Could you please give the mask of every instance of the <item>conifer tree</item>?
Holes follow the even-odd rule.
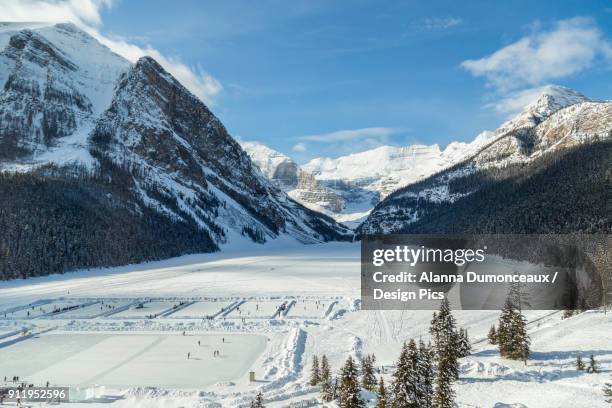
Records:
[[[326,402],[331,402],[334,398],[334,388],[331,376],[331,372],[328,361],[326,355],[323,355],[321,359],[320,374],[321,394],[321,398]]]
[[[421,341],[418,349],[415,342],[411,339],[408,343],[404,343],[400,356],[396,365],[396,370],[393,375],[392,393],[393,399],[391,406],[394,408],[432,408],[433,387],[435,374],[433,368],[433,350]]]
[[[527,361],[530,351],[530,340],[526,328],[526,320],[519,309],[515,305],[512,299],[512,296],[508,296],[500,315],[497,333],[497,342],[501,357],[519,360]]]
[[[321,379],[321,377],[319,367],[318,359],[316,355],[314,355],[312,359],[312,366],[310,380],[310,386],[314,386],[320,383]]]
[[[383,377],[381,376],[379,381],[377,393],[378,397],[378,402],[377,400],[376,408],[386,408],[391,405],[388,404],[386,390]]]
[[[432,321],[431,319],[430,325],[429,332],[434,345],[435,346],[437,352],[438,345],[440,342],[441,330],[440,323],[437,312],[433,312]]]
[[[361,383],[363,388],[370,391],[375,392],[377,383],[374,371],[375,357],[372,353],[372,355],[366,355],[362,360],[362,366],[361,370],[362,378]]]
[[[331,393],[332,399],[337,400],[339,399],[339,386],[338,377],[334,377],[332,381],[332,386]]]
[[[496,330],[495,325],[492,325],[488,333],[488,339],[490,344],[495,345],[498,343],[497,334]]]
[[[250,405],[251,407],[252,408],[265,408],[265,406],[263,404],[263,396],[260,390],[256,396],[255,400],[252,401]]]
[[[434,356],[430,345],[426,345],[423,341],[419,341],[419,360],[417,369],[420,386],[419,387],[419,408],[433,408],[433,403],[435,372],[433,362]]]
[[[512,330],[510,340],[510,344],[511,352],[509,356],[511,359],[522,360],[526,363],[530,353],[530,339],[527,333],[526,326],[526,320],[520,311],[515,311],[512,321]]]
[[[365,407],[365,404],[361,397],[357,370],[353,359],[350,355],[341,371],[339,388],[338,393],[338,405],[342,408],[361,408]]]
[[[514,312],[514,307],[510,298],[507,298],[505,302],[504,306],[501,311],[498,324],[497,337],[497,342],[501,357],[504,357],[508,356],[510,350],[509,347],[510,338],[511,338],[512,323]]]
[[[392,391],[393,399],[392,404],[392,408],[403,408],[412,406],[413,402],[410,398],[408,388],[410,371],[409,366],[409,355],[408,344],[404,343],[396,364],[396,369],[393,374]]]
[[[578,355],[576,359],[576,369],[579,371],[584,371],[585,369],[585,365],[582,359],[581,355]]]
[[[599,371],[599,367],[595,359],[593,354],[591,354],[590,357],[589,362],[589,366],[587,370],[587,372],[592,373],[598,373]]]
[[[454,408],[455,404],[455,393],[453,389],[453,384],[455,377],[453,367],[454,363],[449,355],[443,355],[438,362],[438,366],[433,403],[434,408]]]
[[[420,357],[419,351],[415,342],[412,338],[408,344],[408,360],[407,373],[406,377],[408,382],[406,386],[410,400],[415,407],[420,407],[420,398],[421,394],[420,390],[421,386],[418,369]]]
[[[441,303],[439,313],[434,313],[430,328],[430,332],[432,336],[433,344],[437,360],[447,357],[447,363],[451,370],[456,380],[459,374],[458,369],[458,342],[459,336],[456,330],[456,322],[454,317],[451,312],[448,300],[445,298]]]
[[[465,357],[469,355],[471,351],[471,345],[467,329],[462,328],[459,330],[458,343],[458,353],[459,357]]]

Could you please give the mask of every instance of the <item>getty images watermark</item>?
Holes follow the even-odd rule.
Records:
[[[440,300],[447,298],[454,309],[475,310],[501,310],[510,292],[520,294],[522,308],[536,310],[571,309],[586,309],[598,307],[608,302],[612,270],[610,263],[611,240],[609,235],[530,235],[520,234],[498,235],[378,235],[362,237],[361,282],[362,308],[366,310],[384,309],[389,310],[432,310],[438,308]]]

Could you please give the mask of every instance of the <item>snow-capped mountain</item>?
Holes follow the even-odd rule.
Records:
[[[35,174],[43,184],[52,173],[54,180],[75,177],[95,183],[108,183],[108,194],[99,198],[102,211],[112,215],[114,205],[129,209],[136,224],[149,222],[141,215],[151,209],[172,223],[181,223],[210,238],[205,248],[182,248],[178,242],[173,254],[217,247],[226,244],[252,240],[260,242],[283,237],[307,243],[348,238],[350,232],[330,218],[312,211],[295,202],[260,173],[240,146],[228,133],[223,125],[206,106],[150,57],[144,57],[133,65],[72,24],[33,25],[1,24],[0,29],[0,127],[0,166],[4,171],[4,182],[10,184],[10,173]]]
[[[562,232],[570,224],[577,230],[600,232],[610,228],[604,216],[609,202],[609,169],[612,164],[610,152],[610,135],[612,131],[612,101],[593,101],[574,91],[563,87],[551,86],[514,118],[502,124],[472,156],[445,170],[395,192],[377,206],[359,229],[359,233],[430,232],[477,230],[483,232],[533,232],[541,230]],[[559,220],[559,214],[574,206],[585,213],[568,212],[566,218]],[[535,220],[525,216],[525,211],[537,213]],[[526,220],[526,225],[511,225],[510,217],[516,222]],[[552,214],[553,207],[558,209],[557,215]],[[578,205],[579,200],[591,200],[582,204]],[[586,166],[585,159],[593,162]],[[546,203],[548,192],[551,202]],[[565,189],[566,195],[558,195]]]
[[[362,152],[336,158],[316,158],[301,166],[287,156],[259,143],[251,142],[242,142],[243,147],[254,162],[268,178],[274,181],[292,197],[306,206],[325,213],[347,225],[357,227],[380,200],[399,188],[432,175],[474,154],[483,146],[492,140],[493,133],[484,131],[470,143],[453,142],[443,150],[437,145],[415,145],[403,147],[384,146]]]

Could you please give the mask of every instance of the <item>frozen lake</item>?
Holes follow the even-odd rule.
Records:
[[[0,283],[0,310],[14,309],[18,315],[0,319],[0,332],[13,332],[27,325],[35,334],[22,339],[18,333],[0,340],[0,376],[19,375],[24,381],[86,387],[95,384],[105,385],[111,398],[70,404],[76,408],[110,407],[156,407],[246,406],[259,389],[272,401],[265,406],[280,407],[318,397],[318,393],[307,385],[312,357],[326,355],[336,375],[349,354],[358,359],[369,352],[377,356],[377,365],[386,367],[385,382],[392,382],[391,374],[403,342],[413,338],[428,341],[432,311],[360,311],[360,261],[358,244],[328,244],[252,252],[195,255],[154,263]],[[528,364],[501,358],[496,348],[485,339],[489,328],[499,319],[499,311],[453,311],[458,326],[468,329],[474,353],[460,360],[460,378],[455,387],[460,408],[505,406],[557,408],[569,400],[578,408],[604,408],[601,390],[612,369],[610,338],[612,331],[612,314],[594,310],[563,320],[561,311],[526,311],[533,352]],[[25,305],[37,301],[33,309],[100,302],[53,316],[28,318]],[[586,359],[593,353],[603,372],[594,374],[575,372],[574,361],[579,354]],[[118,307],[116,314],[98,317],[101,303]],[[286,301],[289,308],[286,316],[270,319],[279,306]],[[221,310],[231,309],[226,317],[204,318]],[[248,384],[248,371],[254,371],[259,382]],[[142,309],[133,308],[136,302],[147,299]],[[220,357],[213,357],[214,350],[220,350]],[[240,311],[231,308],[240,302]],[[150,314],[159,315],[153,319],[145,318]],[[552,396],[542,402],[541,395]],[[130,310],[120,309],[129,304]]]
[[[164,261],[121,267],[77,272],[23,280],[0,282],[0,310],[19,304],[25,304],[43,298],[78,297],[84,298],[119,297],[143,298],[150,297],[212,297],[231,296],[238,297],[302,295],[359,297],[360,285],[360,244],[330,243],[286,248],[272,248],[265,251],[245,251],[185,256]]]

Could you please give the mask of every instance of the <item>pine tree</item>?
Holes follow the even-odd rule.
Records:
[[[381,376],[379,381],[377,393],[378,397],[378,402],[377,400],[376,408],[386,408],[388,407],[388,403],[387,399],[386,390],[383,377]]]
[[[488,339],[490,344],[495,345],[498,343],[497,335],[495,325],[492,325],[489,331],[488,335]]]
[[[256,396],[255,400],[252,401],[250,405],[251,407],[252,408],[265,408],[265,406],[263,404],[263,396],[260,390]]]
[[[454,400],[455,398],[455,393],[452,386],[455,379],[453,367],[454,363],[449,355],[445,355],[440,358],[438,365],[438,369],[436,379],[436,383],[433,401],[434,408],[454,408],[455,404]]]
[[[410,398],[410,394],[408,388],[410,374],[409,361],[409,353],[408,344],[404,342],[400,355],[396,364],[396,369],[393,374],[392,391],[393,399],[391,407],[396,408],[401,408],[412,407],[414,402]]]
[[[411,406],[420,407],[420,398],[421,394],[420,389],[420,381],[418,369],[420,356],[419,351],[415,342],[412,338],[408,344],[408,357],[407,376],[406,374],[407,381],[406,388],[408,392],[409,398],[413,405]]]
[[[396,365],[396,370],[393,375],[392,391],[393,399],[391,406],[395,408],[432,408],[433,385],[435,376],[433,368],[433,351],[421,341],[418,349],[415,342],[411,339],[408,343],[404,343],[400,356]]]
[[[312,367],[311,371],[310,384],[311,386],[315,386],[320,383],[321,379],[321,377],[319,367],[318,359],[316,355],[314,355],[312,359]]]
[[[498,324],[497,337],[497,342],[501,357],[505,357],[508,356],[510,350],[509,347],[509,342],[511,337],[512,323],[514,312],[514,307],[512,301],[508,297],[505,302],[504,306],[501,311]]]
[[[361,408],[365,407],[365,404],[361,397],[357,370],[353,359],[350,355],[341,371],[340,382],[338,393],[338,403],[341,408]]]
[[[331,395],[332,399],[338,401],[339,399],[339,386],[338,377],[334,377],[332,381]]]
[[[526,362],[529,356],[530,350],[530,340],[526,330],[526,320],[520,311],[515,311],[512,320],[511,335],[509,340],[510,348],[509,358]]]
[[[462,328],[459,330],[458,343],[458,353],[459,357],[465,357],[469,355],[471,351],[471,345],[467,329]]]
[[[419,388],[419,408],[432,408],[433,406],[434,383],[435,379],[435,372],[433,362],[434,356],[430,345],[425,345],[424,341],[419,341],[419,360],[417,370],[420,385]]]
[[[585,365],[582,359],[581,355],[578,355],[576,359],[576,369],[579,371],[584,371],[585,369]]]
[[[612,383],[606,383],[603,389],[604,395],[606,398],[606,402],[611,405],[612,405]]]
[[[433,312],[432,321],[431,319],[430,325],[429,332],[434,345],[437,352],[438,344],[440,343],[441,331],[441,327],[437,312]]]
[[[375,356],[373,355],[366,355],[362,360],[362,370],[361,368],[362,379],[361,383],[363,388],[370,391],[375,392],[377,383],[376,378],[374,372]]]
[[[598,373],[599,371],[599,367],[595,359],[593,354],[590,355],[589,366],[587,370],[588,373]]]
[[[324,354],[321,359],[320,375],[321,393],[321,398],[326,402],[331,402],[334,398],[334,388],[331,376],[331,371],[328,362],[327,358]]]
[[[448,300],[444,299],[441,303],[439,312],[433,314],[433,318],[431,323],[430,330],[434,344],[433,344],[437,360],[447,357],[449,368],[453,374],[455,379],[459,377],[458,366],[458,361],[459,356],[458,349],[459,336],[456,330],[456,322],[451,312]]]
[[[526,320],[519,309],[516,308],[511,296],[509,295],[506,300],[501,312],[498,325],[497,338],[498,347],[501,356],[511,359],[527,361],[530,351],[530,340],[526,328]]]

